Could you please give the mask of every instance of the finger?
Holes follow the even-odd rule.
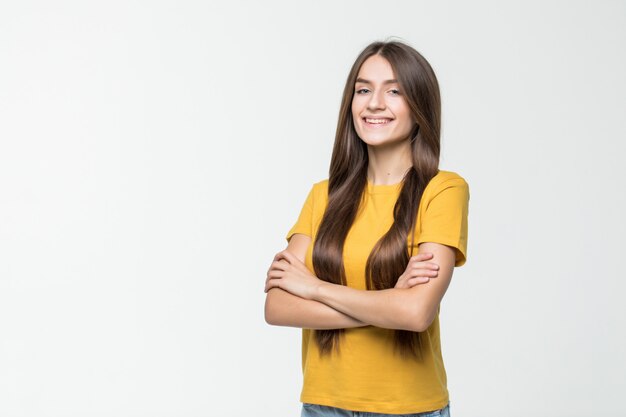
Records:
[[[426,283],[429,282],[430,278],[428,277],[415,277],[408,280],[407,283],[410,287],[420,284]]]
[[[395,287],[400,288],[407,288],[409,287],[407,283],[408,281],[412,276],[412,275],[408,273],[403,273],[398,279],[395,285]]]
[[[429,262],[427,264],[429,268],[436,270],[439,270],[440,267],[439,266],[437,263]]]
[[[410,288],[411,286],[409,282],[409,280],[404,280],[406,281],[398,282],[395,287],[395,288],[399,288],[406,289]]]
[[[268,292],[271,288],[280,288],[280,279],[274,279],[267,281],[265,287],[264,292]]]
[[[291,252],[286,249],[277,253],[274,258],[274,261],[283,260],[284,260],[288,262],[292,259],[294,258],[294,256]]]
[[[439,265],[434,263],[428,262],[418,262],[414,264],[411,266],[415,269],[432,270],[430,271],[435,270],[433,271],[439,270]]]
[[[284,272],[279,270],[272,270],[267,274],[266,283],[273,279],[279,279],[283,277],[284,276]]]
[[[290,261],[295,257],[287,250],[285,250],[281,252],[282,256],[288,261]]]
[[[299,262],[299,260],[294,254],[287,250],[284,250],[277,254],[278,260],[282,260],[287,262],[291,264],[295,264],[295,263]]]
[[[279,252],[275,255],[274,260],[275,261],[277,261],[284,258],[284,254],[285,250]]]
[[[415,266],[426,262],[427,260],[432,258],[432,253],[423,253],[414,256],[410,258],[410,264]]]
[[[438,271],[434,271],[429,269],[422,269],[414,272],[412,275],[414,277],[420,276],[425,277],[434,278],[438,276]]]
[[[290,266],[290,265],[287,261],[283,260],[278,260],[280,261],[276,261],[272,262],[271,267],[270,265],[270,270],[287,270]]]
[[[303,261],[298,258],[294,256],[294,260],[289,264],[298,270],[310,273],[309,269]]]
[[[419,277],[421,277],[434,278],[438,276],[438,272],[431,270],[423,269],[413,272],[411,275],[412,278]]]
[[[298,268],[298,269],[302,269],[303,265],[306,269],[306,267],[303,262],[292,253],[286,250],[282,252],[283,259],[287,261],[290,264]]]
[[[395,286],[395,288],[410,288],[418,284],[427,283],[430,279],[430,277],[429,277],[421,275],[419,276],[405,277],[401,277],[397,282]]]
[[[415,268],[411,269],[411,276],[412,278],[419,277],[428,277],[433,278],[440,274],[438,273],[440,272],[434,271],[432,269]]]
[[[281,267],[288,264],[286,261],[282,261],[282,262],[274,260],[273,260],[268,269],[267,272],[268,274],[271,270],[276,269],[279,267]],[[277,263],[278,262],[280,263]]]

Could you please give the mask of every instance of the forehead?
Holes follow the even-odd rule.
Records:
[[[359,70],[357,77],[375,82],[380,82],[386,80],[394,79],[395,75],[391,66],[387,59],[379,55],[373,55],[365,60]]]

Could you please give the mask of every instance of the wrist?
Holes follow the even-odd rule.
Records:
[[[333,284],[323,280],[319,280],[318,285],[315,287],[312,295],[312,299],[315,301],[322,302],[323,297],[323,293],[326,287]]]

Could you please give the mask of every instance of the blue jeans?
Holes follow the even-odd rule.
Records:
[[[399,417],[450,417],[450,403],[443,408],[438,410],[417,413],[403,414],[387,414],[371,412],[354,411],[322,405],[306,403],[303,403],[302,408],[301,417],[388,417],[392,416]]]

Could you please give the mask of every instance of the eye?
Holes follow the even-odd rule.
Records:
[[[367,88],[360,88],[355,91],[356,94],[364,94],[369,91]]]
[[[393,89],[389,91],[394,95],[400,95],[400,91],[397,89]]]

